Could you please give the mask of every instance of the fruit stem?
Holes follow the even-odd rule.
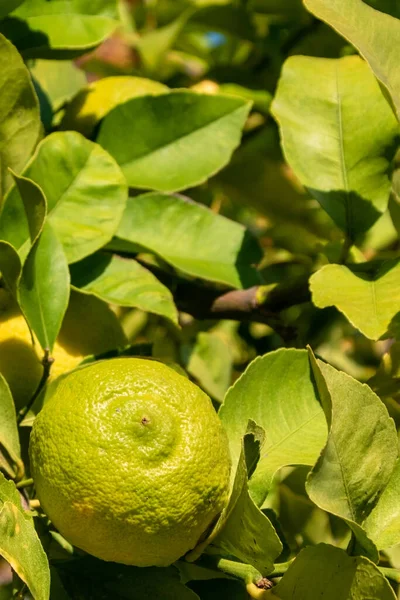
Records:
[[[287,571],[295,559],[294,558],[284,563],[277,563],[274,565],[274,569],[270,574],[269,572],[268,577],[273,577],[271,578],[279,577],[283,576]]]
[[[50,355],[50,350],[45,348],[43,359],[42,358],[43,371],[41,379],[33,395],[27,405],[19,411],[17,419],[18,424],[20,424],[28,413],[37,398],[44,387],[50,375],[50,371],[54,360]]]
[[[211,555],[204,555],[198,563],[205,567],[220,571],[231,576],[242,580],[246,584],[252,584],[258,587],[258,589],[268,589],[268,587],[272,587],[272,583],[268,580],[255,568],[251,565]]]
[[[34,482],[32,478],[30,478],[28,479],[22,480],[17,483],[16,485],[17,489],[20,489],[32,486]]]

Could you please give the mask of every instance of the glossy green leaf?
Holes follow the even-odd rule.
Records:
[[[246,464],[247,452],[253,450],[252,446],[258,442],[253,433],[247,433],[241,442],[241,448],[239,458],[232,471],[232,487],[229,501],[208,538],[204,541],[187,556],[187,560],[195,560],[208,546],[211,553],[233,555],[241,561],[252,565],[262,573],[272,572],[274,562],[282,550],[282,545],[274,528],[269,520],[254,503],[249,494],[247,481],[248,473]]]
[[[32,517],[22,509],[20,496],[15,486],[11,481],[7,481],[0,472],[0,555],[4,557],[18,575],[27,585],[35,600],[49,600],[50,590],[50,572],[47,558],[40,541],[36,533]]]
[[[21,57],[12,44],[0,34],[0,54],[2,58],[2,67],[0,73],[0,206],[3,196],[12,183],[12,178],[8,170],[10,168],[19,173],[33,152],[41,134],[41,126],[39,106],[38,100],[32,84],[28,70],[25,66]]]
[[[316,272],[310,279],[310,287],[314,304],[320,308],[334,305],[348,318],[351,323],[370,339],[377,340],[387,332],[393,318],[400,310],[400,260],[388,260],[383,262],[365,263],[348,267],[341,265],[326,265]]]
[[[32,246],[24,264],[18,290],[19,303],[29,325],[36,335],[43,350],[47,349],[51,352],[60,329],[64,315],[68,305],[70,279],[67,261],[61,244],[56,236],[49,223],[45,223],[44,227]]]
[[[366,59],[374,73],[389,93],[395,107],[398,117],[400,116],[400,77],[397,56],[391,49],[400,43],[400,20],[382,12],[376,10],[361,0],[304,0],[305,7],[320,19],[326,22],[358,49],[361,55]]]
[[[218,334],[211,332],[200,332],[197,336],[194,345],[183,346],[181,350],[184,364],[186,370],[191,376],[195,378],[202,388],[217,401],[222,402],[231,381],[233,356],[229,346]]]
[[[366,63],[355,55],[336,60],[298,56],[287,59],[271,110],[280,124],[283,147],[287,160],[297,176],[351,241],[371,227],[387,208],[391,186],[388,174],[389,162],[395,150],[394,142],[399,132],[398,123],[383,95],[373,74]]]
[[[48,202],[48,219],[62,244],[69,262],[75,262],[96,251],[109,241],[117,228],[125,207],[127,198],[127,187],[123,176],[117,164],[101,147],[75,132],[60,132],[49,135],[39,146],[36,153],[24,171],[24,175],[32,180],[42,188]],[[29,233],[20,194],[17,188],[13,188],[8,195],[0,219],[0,238],[10,242],[18,251],[26,243]],[[49,177],[49,173],[56,173],[57,177]]]
[[[11,474],[15,474],[18,471],[23,473],[23,465],[21,459],[21,451],[14,402],[8,384],[0,372],[0,457],[9,457],[10,461]]]
[[[261,449],[261,456],[256,470],[249,483],[251,493],[258,505],[262,504],[270,489],[274,474],[283,466],[301,464],[313,466],[325,443],[327,435],[326,420],[315,389],[307,351],[290,349],[281,349],[255,359],[243,374],[228,391],[219,413],[229,438],[231,454],[234,466],[239,459],[241,448],[241,439],[246,431],[248,421],[253,420],[265,430],[266,436],[265,442]]]
[[[0,31],[14,43],[25,58],[42,58],[65,57],[85,52],[97,46],[116,29],[118,22],[116,18],[116,0],[75,0],[69,3],[62,0],[27,0],[0,24]]]
[[[398,456],[398,446],[396,428],[384,405],[368,386],[360,383],[348,375],[335,369],[329,365],[311,357],[316,384],[320,395],[329,427],[328,441],[318,461],[309,474],[307,485],[307,491],[312,501],[322,509],[344,519],[354,532],[359,542],[373,557],[378,558],[375,550],[360,527],[371,512],[390,479]]]
[[[34,64],[30,68],[31,74],[49,98],[53,111],[59,110],[65,102],[67,102],[82,88],[86,85],[87,79],[84,71],[78,68],[73,61],[63,60],[65,61],[55,60],[39,60],[34,60]]]
[[[199,94],[194,92],[177,90],[160,96],[147,96],[133,99],[115,108],[103,121],[97,140],[116,160],[121,167],[129,185],[133,187],[169,192],[181,190],[204,182],[228,163],[233,152],[240,142],[242,130],[250,109],[250,104],[238,98],[225,96]],[[179,118],[169,118],[179,114]]]
[[[134,260],[104,253],[97,253],[74,265],[71,270],[72,283],[83,292],[90,293],[109,303],[121,306],[135,307],[145,311],[161,315],[176,323],[178,322],[178,316],[171,292],[148,270]]]
[[[377,504],[367,518],[363,525],[368,535],[380,550],[386,548],[391,547],[400,543],[400,504],[399,500],[400,494],[400,460],[398,460],[392,474],[390,479]]]
[[[171,196],[154,193],[149,193],[128,200],[128,204],[116,234],[117,238],[131,242],[155,253],[176,268],[190,275],[224,283],[236,288],[246,287],[259,281],[253,266],[260,261],[262,254],[257,242],[241,224],[229,220],[182,196]]]
[[[2,3],[0,7],[0,19],[2,19],[7,16],[7,15],[18,7],[25,0],[2,0]]]
[[[102,119],[114,108],[132,98],[147,95],[156,95],[168,92],[168,87],[156,81],[139,77],[121,76],[114,76],[94,81],[82,89],[67,106],[60,127],[65,130],[72,129],[78,131],[89,138],[97,124]]]
[[[22,265],[21,260],[17,252],[12,245],[5,241],[0,241],[0,272],[6,286],[15,298],[16,298],[19,279],[22,271]]]
[[[326,544],[321,544],[314,547],[308,547],[301,551],[287,572],[271,594],[271,599],[282,600],[314,600],[319,597],[325,600],[364,600],[369,599],[392,600],[396,597],[389,583],[374,564],[364,557],[349,556],[345,551]]]

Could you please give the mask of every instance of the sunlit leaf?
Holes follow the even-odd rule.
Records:
[[[135,307],[145,311],[161,315],[177,324],[178,318],[177,310],[174,304],[171,292],[149,271],[135,260],[123,258],[114,255],[103,253],[97,253],[74,265],[71,271],[72,277],[72,283],[82,291],[93,294],[103,300],[116,305]]]
[[[236,288],[245,287],[257,282],[258,278],[253,265],[257,264],[261,258],[261,251],[256,241],[242,225],[215,214],[203,206],[195,203],[186,197],[149,193],[130,199],[116,234],[117,238],[131,242],[153,252],[178,269],[191,275],[224,283]]]
[[[283,147],[287,160],[297,176],[342,230],[352,240],[371,227],[387,208],[391,186],[388,174],[390,156],[389,147],[395,152],[395,140],[399,132],[398,123],[385,99],[373,74],[366,63],[358,57],[352,56],[336,60],[297,56],[288,59],[284,68],[272,109],[280,124]]]
[[[19,173],[33,152],[41,134],[41,126],[39,106],[38,100],[32,84],[28,70],[24,64],[22,59],[12,44],[0,34],[0,54],[2,58],[2,66],[0,72],[0,202],[5,193],[12,183],[12,178],[8,170],[10,168]]]
[[[66,57],[71,54],[82,53],[95,47],[99,44],[115,30],[117,23],[116,5],[115,0],[76,0],[72,2],[66,2],[62,0],[27,0],[0,24],[0,31],[14,43],[25,58],[41,58]]]
[[[36,533],[32,517],[22,509],[20,496],[12,481],[7,481],[0,472],[0,555],[4,557],[22,580],[27,584],[35,600],[49,600],[50,588],[50,575],[48,561],[40,541]]]
[[[395,595],[389,583],[374,564],[365,557],[359,557],[349,556],[345,551],[326,544],[319,545],[302,550],[280,582],[273,591],[271,598],[276,598],[282,600],[314,600],[319,597],[329,600],[347,599],[356,600],[363,600],[367,598],[383,600],[395,600]]]
[[[97,250],[110,240],[117,228],[125,207],[127,198],[127,188],[123,175],[112,157],[99,146],[75,132],[59,132],[47,136],[39,146],[34,156],[24,171],[24,176],[31,179],[41,187],[46,197],[48,205],[48,219],[62,244],[69,262],[75,262]],[[19,250],[27,241],[29,234],[22,201],[17,188],[13,188],[7,197],[0,218],[0,238],[8,241]],[[50,177],[49,173],[56,173],[57,177]]]
[[[341,265],[326,265],[316,272],[310,279],[310,287],[314,304],[320,308],[334,305],[348,318],[351,323],[370,339],[377,340],[387,332],[393,318],[400,310],[400,260],[388,260],[383,262],[365,263],[349,267]]]
[[[130,186],[167,192],[177,191],[202,183],[228,163],[233,152],[240,142],[242,130],[251,105],[241,99],[228,96],[208,95],[178,90],[168,94],[141,97],[130,100],[118,106],[106,116],[102,123],[97,140],[115,159],[120,166]],[[170,119],[170,115],[179,115],[179,118]],[[135,139],[135,145],[130,142]]]
[[[266,431],[265,441],[261,449],[261,457],[255,472],[249,483],[251,493],[258,505],[262,504],[271,486],[274,474],[283,466],[296,464],[313,465],[317,459],[326,441],[327,431],[326,421],[315,388],[308,357],[306,351],[281,349],[254,360],[243,374],[228,391],[219,413],[221,419],[228,434],[233,464],[237,463],[241,450],[241,439],[246,430],[248,421],[253,420]]]
[[[400,116],[400,75],[398,67],[396,54],[391,49],[400,43],[400,20],[382,12],[376,10],[362,0],[304,0],[305,7],[322,20],[326,22],[356,47],[362,56],[366,59],[374,73],[389,93],[395,107],[398,117]]]

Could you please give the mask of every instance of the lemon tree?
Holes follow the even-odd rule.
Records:
[[[0,16],[0,600],[266,600],[313,600],[322,594],[328,600],[392,600],[400,595],[400,403],[400,303],[399,80],[400,10],[391,0],[98,0],[2,0]]]

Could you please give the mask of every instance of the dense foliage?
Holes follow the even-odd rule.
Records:
[[[0,575],[0,599],[71,600],[76,599],[245,600],[249,598],[389,600],[400,596],[400,471],[398,433],[400,425],[400,171],[398,167],[400,100],[400,11],[395,0],[173,0],[2,0],[0,11],[0,270],[1,274],[0,355]],[[140,355],[179,365],[210,395],[228,434],[233,466],[229,503],[206,538],[187,556],[168,568],[137,568],[101,562],[72,547],[52,526],[36,499],[27,456],[30,429],[46,395],[60,348],[86,362],[121,355]],[[42,365],[34,388],[17,395],[13,387],[28,378],[32,365],[10,340],[2,299],[17,304],[32,332]],[[73,349],[78,337],[95,342]],[[65,331],[73,334],[66,345]]]

